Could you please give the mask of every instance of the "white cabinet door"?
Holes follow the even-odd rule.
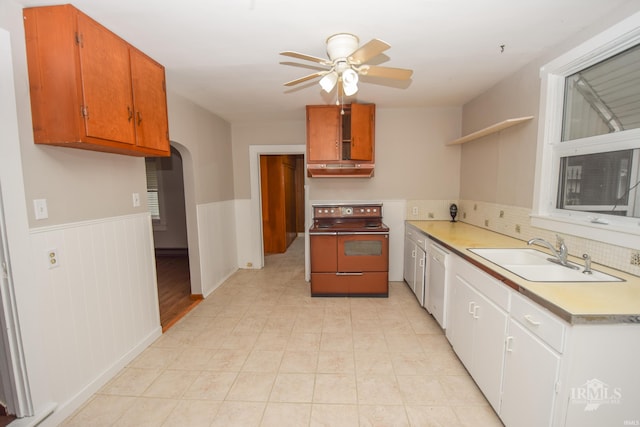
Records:
[[[414,241],[410,240],[410,234],[408,231],[405,235],[404,254],[404,264],[403,275],[404,279],[409,286],[412,290],[412,292],[415,287],[415,278],[416,256],[416,250],[417,246]]]
[[[415,278],[414,293],[419,302],[421,306],[425,307],[425,286],[426,282],[425,278],[426,272],[426,254],[424,250],[418,246],[416,246],[416,257],[415,274]]]
[[[481,287],[494,286],[493,279],[485,275],[474,267],[461,269],[452,268],[451,296],[449,302],[449,319],[446,334],[456,353],[478,385],[491,405],[498,411],[500,403],[500,394],[502,379],[502,372],[504,357],[504,342],[507,325],[507,312],[495,304],[476,289],[476,286]]]
[[[551,426],[558,377],[560,366],[560,356],[528,331],[516,321],[510,320],[507,340],[501,405],[499,414],[506,426],[533,427]]]
[[[500,404],[500,394],[503,368],[505,335],[507,328],[507,313],[475,290],[474,300],[475,304],[473,316],[475,321],[472,376],[494,409],[498,412]]]
[[[474,294],[470,286],[459,276],[455,274],[452,285],[450,303],[450,319],[449,326],[446,331],[446,335],[456,353],[464,365],[470,370],[473,357],[473,346],[474,326],[473,311],[475,306],[474,299]]]

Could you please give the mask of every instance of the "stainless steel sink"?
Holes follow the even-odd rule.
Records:
[[[584,267],[574,263],[570,263],[579,269],[572,269],[549,261],[550,255],[539,250],[524,248],[476,248],[467,250],[529,281],[542,282],[604,282],[625,281],[619,278],[597,270],[592,270],[592,274],[587,274],[583,273]]]

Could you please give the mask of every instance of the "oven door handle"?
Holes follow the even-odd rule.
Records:
[[[335,232],[327,231],[322,231],[318,232],[310,232],[309,235],[337,235],[338,233],[334,231]]]
[[[340,235],[368,235],[372,236],[381,235],[388,236],[390,232],[338,232],[335,234]]]
[[[365,274],[362,272],[336,272],[336,276],[362,276]]]

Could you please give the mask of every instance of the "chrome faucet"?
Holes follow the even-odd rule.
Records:
[[[585,263],[585,267],[583,273],[586,274],[591,274],[593,273],[591,269],[591,258],[588,254],[584,253],[582,257],[584,259]]]
[[[564,239],[557,235],[556,235],[558,243],[558,250],[552,244],[545,240],[541,238],[535,238],[531,239],[526,243],[529,245],[536,243],[542,244],[550,249],[555,258],[548,258],[549,261],[556,263],[569,268],[576,269],[580,268],[569,263],[567,259],[568,253],[567,247],[564,242]]]

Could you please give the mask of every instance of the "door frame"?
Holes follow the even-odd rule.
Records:
[[[297,145],[250,145],[249,148],[251,199],[250,200],[250,218],[251,222],[250,229],[250,243],[252,247],[251,251],[254,255],[254,268],[264,268],[264,262],[263,233],[262,226],[262,200],[260,180],[260,156],[265,155],[284,154],[303,155],[306,165],[306,145],[301,144]],[[309,263],[309,237],[308,233],[310,213],[308,204],[309,196],[308,192],[309,190],[307,178],[305,173],[304,198],[305,220],[305,280],[310,281]]]

